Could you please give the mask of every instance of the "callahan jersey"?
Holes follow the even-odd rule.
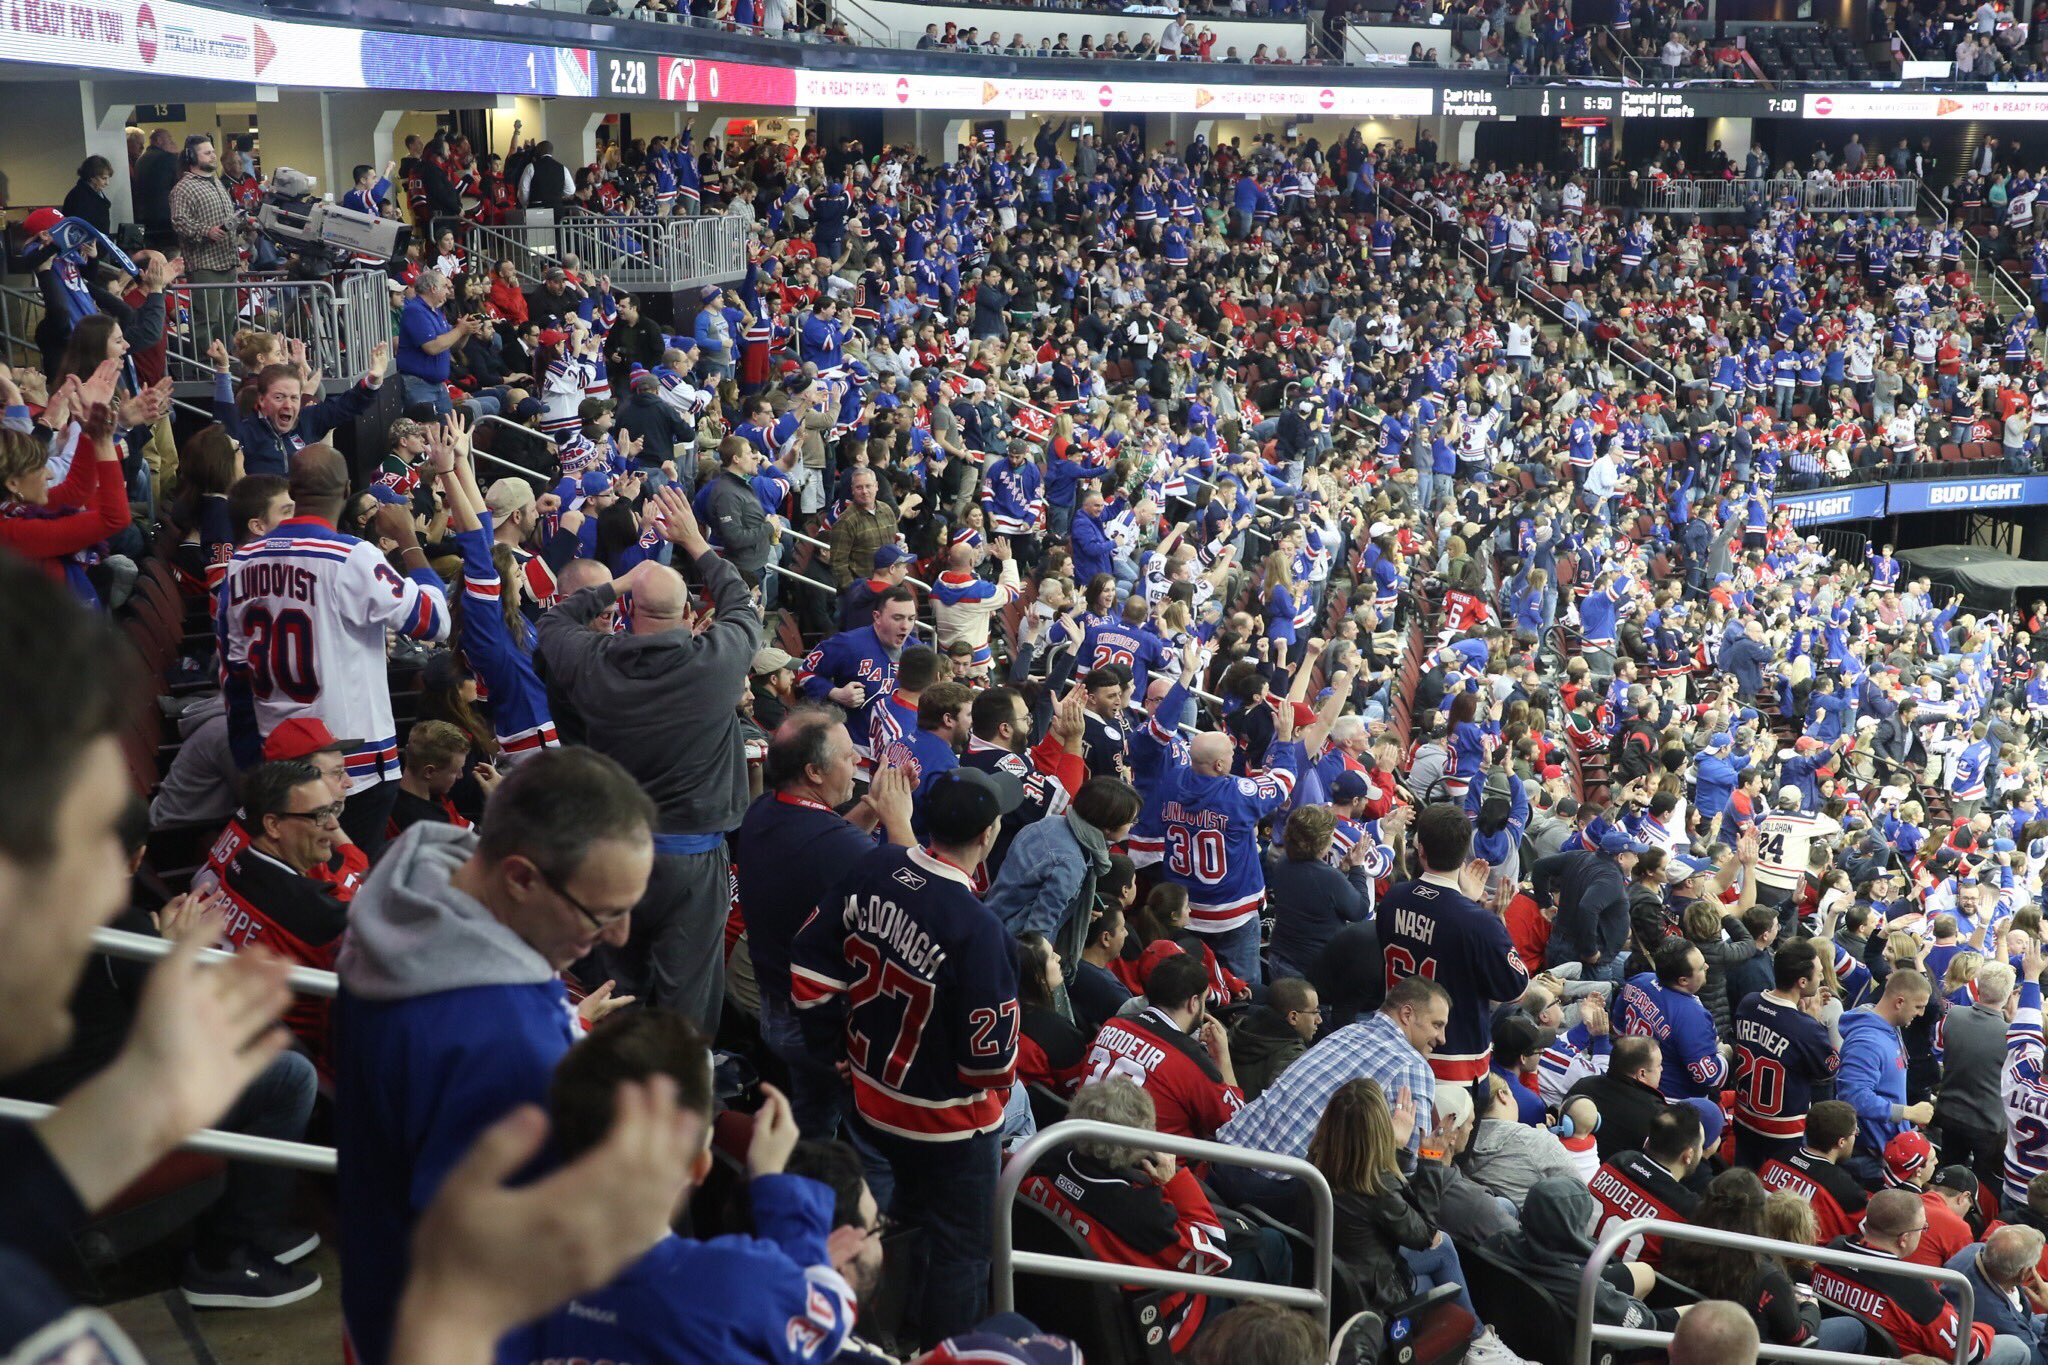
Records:
[[[218,601],[216,625],[227,682],[231,727],[240,753],[246,736],[259,740],[287,718],[317,717],[332,734],[359,740],[344,756],[353,789],[360,790],[401,775],[385,665],[388,630],[436,643],[447,636],[449,619],[443,584],[430,568],[401,577],[374,547],[314,516],[285,519],[269,536],[249,542],[234,552]]]
[[[1601,1209],[1594,1233],[1596,1239],[1614,1224],[1644,1217],[1676,1222],[1689,1221],[1699,1205],[1699,1196],[1651,1158],[1639,1151],[1624,1151],[1599,1167],[1587,1188]],[[1639,1233],[1621,1246],[1620,1257],[1655,1267],[1661,1261],[1661,1237]]]
[[[1850,1173],[1831,1161],[1802,1148],[1788,1155],[1768,1159],[1758,1173],[1767,1189],[1790,1191],[1814,1208],[1821,1244],[1859,1232],[1869,1193]]]
[[[1123,1075],[1145,1089],[1155,1102],[1158,1132],[1207,1140],[1244,1106],[1240,1089],[1224,1083],[1216,1063],[1197,1040],[1181,1030],[1157,1008],[1149,1006],[1137,1014],[1109,1020],[1099,1032],[1086,1060],[1088,1084]]]
[[[1528,987],[1529,974],[1503,922],[1457,890],[1434,882],[1415,880],[1394,886],[1378,904],[1375,923],[1382,949],[1388,986],[1417,974],[1437,983],[1449,993],[1452,1003],[1443,1045],[1428,1058],[1438,1080],[1467,1084],[1486,1074],[1491,1062],[1491,1019],[1493,1003],[1519,999]]]
[[[1771,992],[1760,992],[1743,999],[1733,1016],[1737,1085],[1734,1117],[1737,1124],[1763,1137],[1788,1141],[1802,1138],[1816,1086],[1831,1083],[1839,1067],[1839,1055],[1822,1023]]]
[[[855,1103],[863,1119],[886,1132],[915,1141],[955,1141],[1000,1128],[1016,1065],[1020,1014],[1015,943],[973,892],[969,874],[922,848],[879,848],[855,865],[838,891],[799,930],[791,950],[791,988],[808,1045],[821,1055],[844,1056],[851,1068]]]
[[[1813,840],[1840,833],[1840,825],[1830,817],[1779,811],[1765,816],[1758,824],[1759,844],[1758,880],[1761,885],[1783,890],[1796,890],[1808,871],[1810,846]]]

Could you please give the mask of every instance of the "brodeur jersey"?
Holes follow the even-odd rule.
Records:
[[[1857,1267],[1815,1263],[1810,1280],[1815,1293],[1823,1301],[1845,1309],[1886,1329],[1902,1355],[1927,1355],[1943,1360],[1955,1360],[1959,1333],[1967,1330],[1970,1336],[1965,1360],[1980,1361],[1993,1344],[1994,1332],[1990,1324],[1978,1323],[1966,1327],[1933,1281],[1889,1273],[1874,1274]],[[1849,1237],[1829,1242],[1830,1247],[1888,1259],[1887,1253],[1873,1251]]]
[[[1217,1274],[1231,1267],[1226,1232],[1197,1179],[1184,1166],[1162,1187],[1141,1176],[1128,1176],[1072,1151],[1049,1153],[1025,1180],[1019,1193],[1057,1218],[1086,1241],[1098,1262],[1201,1274]],[[1159,1303],[1160,1320],[1175,1355],[1187,1350],[1204,1319],[1208,1300],[1204,1296],[1175,1292]]]
[[[2019,988],[2019,1002],[2008,1030],[2007,1054],[2001,1089],[2008,1126],[2003,1177],[2004,1198],[2012,1206],[2024,1206],[2030,1181],[2048,1169],[2048,1076],[2044,1076],[2044,1054],[2042,998],[2039,982],[2024,981]]]
[[[1759,884],[1787,891],[1799,888],[1808,869],[1810,846],[1813,840],[1840,833],[1841,826],[1828,816],[1779,811],[1767,815],[1759,821],[1759,860],[1757,870]]]
[[[820,1052],[843,1053],[851,1068],[855,1104],[864,1120],[901,1138],[937,1142],[964,1139],[1000,1128],[1016,1065],[1020,1016],[1015,943],[975,894],[968,873],[923,848],[881,847],[858,862],[829,904],[822,904],[795,936],[791,952],[792,998],[809,1045]]]
[[[1758,1174],[1768,1189],[1790,1191],[1815,1209],[1819,1241],[1823,1244],[1859,1232],[1869,1193],[1855,1177],[1835,1163],[1803,1148],[1789,1155],[1767,1159]]]
[[[1205,933],[1220,933],[1240,927],[1255,917],[1266,893],[1256,826],[1286,803],[1295,786],[1299,745],[1275,743],[1268,751],[1273,768],[1258,776],[1204,776],[1187,763],[1172,762],[1161,775],[1166,797],[1162,806],[1165,877],[1188,890],[1190,927]]]
[[[1122,1075],[1145,1089],[1154,1101],[1158,1132],[1207,1140],[1244,1106],[1241,1090],[1223,1082],[1219,1068],[1198,1040],[1181,1030],[1157,1008],[1149,1006],[1137,1014],[1109,1020],[1098,1033],[1087,1057],[1087,1084]]]
[[[1485,1076],[1491,1062],[1491,1017],[1494,1003],[1519,999],[1528,987],[1529,974],[1503,922],[1455,888],[1421,879],[1395,885],[1378,904],[1375,923],[1383,954],[1387,986],[1417,975],[1436,982],[1451,995],[1451,1007],[1443,1045],[1429,1057],[1432,1071],[1439,1081],[1464,1084]]]
[[[1697,1209],[1700,1197],[1655,1161],[1640,1151],[1625,1151],[1599,1167],[1588,1187],[1600,1210],[1594,1234],[1596,1239],[1615,1223],[1644,1218],[1681,1222],[1688,1221]],[[1639,1233],[1620,1247],[1621,1258],[1655,1267],[1661,1262],[1661,1237]]]
[[[216,607],[232,737],[238,758],[247,755],[252,765],[262,738],[284,720],[302,716],[320,719],[331,733],[358,741],[343,755],[353,789],[361,790],[400,776],[399,754],[386,674],[387,630],[438,643],[448,634],[449,616],[442,580],[427,567],[401,577],[374,546],[339,531],[318,517],[302,516],[285,520],[267,537],[250,541],[234,552]]]
[[[1772,992],[1758,992],[1741,1001],[1734,1014],[1734,1042],[1737,1049],[1735,1123],[1752,1132],[1771,1139],[1792,1140],[1802,1139],[1815,1085],[1833,1080],[1839,1066],[1839,1055],[1822,1023]]]

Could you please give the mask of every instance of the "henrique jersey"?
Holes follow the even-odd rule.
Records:
[[[1149,1092],[1157,1110],[1156,1131],[1207,1140],[1243,1107],[1243,1094],[1235,1087],[1224,1083],[1216,1063],[1198,1041],[1181,1030],[1157,1008],[1149,1006],[1138,1014],[1109,1020],[1099,1032],[1086,1060],[1088,1084],[1123,1075]]]
[[[1902,1355],[1924,1355],[1943,1360],[1955,1360],[1959,1333],[1968,1332],[1970,1339],[1963,1359],[1975,1363],[1991,1348],[1995,1334],[1990,1324],[1963,1325],[1956,1311],[1932,1281],[1891,1273],[1869,1273],[1860,1266],[1842,1266],[1815,1263],[1810,1280],[1817,1297],[1876,1323],[1892,1337]],[[1897,1259],[1846,1237],[1827,1243],[1833,1248],[1891,1260]]]
[[[1486,1074],[1491,1062],[1491,1016],[1493,1003],[1518,999],[1528,987],[1529,974],[1503,922],[1453,887],[1419,879],[1395,885],[1379,903],[1375,923],[1384,958],[1387,986],[1417,974],[1442,986],[1452,998],[1444,1045],[1429,1057],[1432,1072],[1441,1081],[1466,1084]]]
[[[854,867],[836,895],[799,930],[791,950],[791,989],[809,1047],[824,1056],[844,1055],[851,1067],[855,1103],[863,1119],[886,1132],[918,1141],[955,1141],[1000,1128],[1015,1069],[1020,1016],[1015,943],[974,894],[968,874],[924,849],[879,848]]]
[[[1768,1138],[1788,1140],[1802,1139],[1815,1085],[1833,1081],[1840,1059],[1822,1023],[1771,992],[1758,992],[1742,1001],[1733,1015],[1737,1084],[1734,1118],[1745,1129]]]
[[[1680,1222],[1689,1221],[1699,1205],[1699,1196],[1684,1185],[1666,1169],[1640,1151],[1624,1151],[1599,1167],[1587,1188],[1601,1208],[1594,1233],[1596,1239],[1615,1223],[1641,1218]],[[1638,1233],[1620,1248],[1621,1258],[1656,1267],[1661,1260],[1661,1237]]]
[[[344,756],[351,781],[357,791],[401,775],[385,665],[389,629],[427,642],[444,640],[450,624],[443,586],[430,568],[399,576],[374,547],[314,517],[302,516],[283,521],[268,537],[250,541],[234,553],[217,604],[217,624],[236,754],[253,764],[260,740],[284,720],[299,717],[319,718],[331,733],[360,741]]]
[[[1814,1208],[1821,1244],[1859,1232],[1869,1193],[1850,1173],[1834,1163],[1803,1148],[1789,1155],[1767,1159],[1758,1174],[1768,1189],[1790,1191]]]

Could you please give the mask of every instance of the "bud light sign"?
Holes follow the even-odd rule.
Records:
[[[2048,501],[2048,476],[2013,476],[1894,484],[1890,486],[1889,512],[1894,515],[1934,511],[1946,511],[2042,504]]]
[[[1786,495],[1775,500],[1777,506],[1789,510],[1795,525],[1808,526],[1842,521],[1879,518],[1885,515],[1887,506],[1886,489],[1884,485],[1868,485]]]

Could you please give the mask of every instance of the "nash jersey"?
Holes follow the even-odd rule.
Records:
[[[1181,1030],[1157,1008],[1149,1006],[1137,1014],[1109,1020],[1099,1032],[1087,1056],[1087,1083],[1097,1082],[1116,1076],[1126,1077],[1145,1089],[1155,1102],[1157,1132],[1208,1140],[1244,1106],[1239,1088],[1224,1083],[1215,1061],[1195,1038]]]
[[[1425,879],[1396,884],[1378,904],[1375,923],[1383,954],[1388,986],[1417,974],[1436,982],[1451,995],[1451,1008],[1443,1045],[1428,1058],[1433,1072],[1440,1081],[1465,1084],[1485,1075],[1491,1063],[1491,1020],[1493,1003],[1519,999],[1528,987],[1529,974],[1503,922],[1454,887]]]
[[[1814,1208],[1821,1244],[1858,1233],[1870,1193],[1850,1173],[1838,1165],[1803,1148],[1788,1155],[1769,1157],[1758,1173],[1766,1188],[1790,1191]]]
[[[1699,1196],[1647,1155],[1639,1151],[1625,1151],[1600,1166],[1587,1188],[1599,1206],[1599,1217],[1593,1234],[1596,1239],[1614,1224],[1644,1217],[1676,1222],[1688,1222],[1698,1208]],[[1655,1267],[1661,1261],[1661,1237],[1638,1233],[1620,1248],[1621,1258]]]
[[[2041,987],[2030,979],[2019,986],[2019,1003],[2008,1031],[2006,1064],[2000,1087],[2008,1125],[2004,1165],[2003,1196],[2012,1207],[2025,1206],[2029,1182],[2048,1169],[2048,1077],[2044,1077],[2043,1017]]]
[[[1772,992],[1753,993],[1738,1005],[1733,1019],[1737,1083],[1734,1120],[1745,1129],[1767,1138],[1790,1141],[1804,1137],[1806,1115],[1814,1100],[1815,1086],[1832,1082],[1839,1065],[1839,1055],[1822,1023]]]
[[[1000,1128],[1015,1069],[1020,1016],[1015,943],[975,894],[968,874],[923,848],[880,847],[856,864],[837,893],[804,923],[791,946],[791,988],[808,1046],[823,1055],[844,1055],[851,1067],[855,1103],[861,1116],[876,1127],[906,1139],[937,1142],[963,1139]]]
[[[442,581],[427,567],[401,577],[375,547],[311,515],[283,520],[269,536],[250,541],[234,552],[217,604],[216,628],[220,639],[232,736],[238,758],[248,754],[252,765],[261,739],[284,720],[301,716],[319,718],[332,734],[358,740],[344,756],[352,787],[358,791],[400,776],[399,754],[386,674],[387,630],[435,643],[447,637],[449,618]]]

